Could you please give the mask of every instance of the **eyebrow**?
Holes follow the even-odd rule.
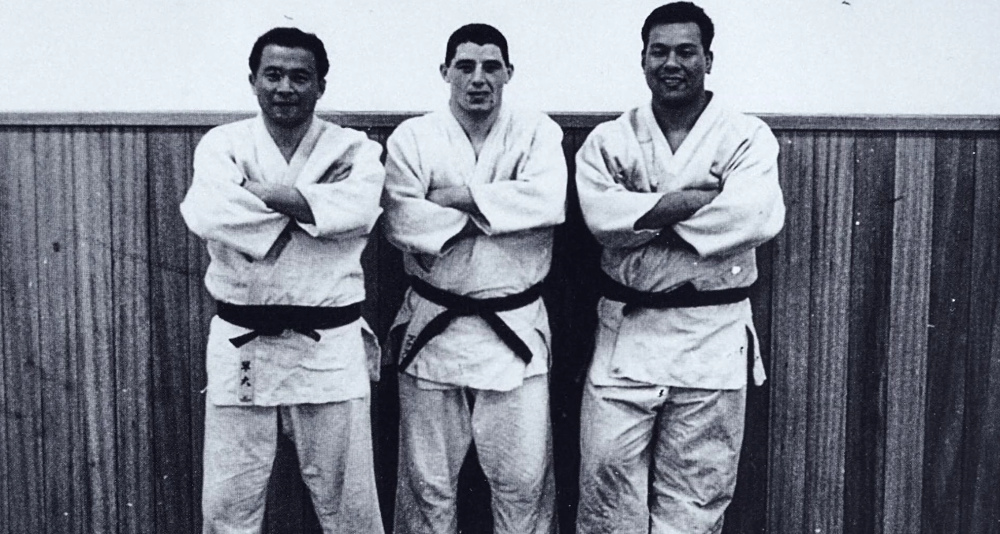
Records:
[[[472,59],[464,58],[462,59],[456,59],[454,62],[454,66],[474,65],[478,62]],[[483,65],[496,66],[502,66],[503,62],[498,59],[486,59],[481,62]]]
[[[270,65],[272,66],[265,66],[263,70],[266,72],[270,72],[275,71],[279,72],[300,73],[305,73],[307,74],[313,72],[311,68],[294,68],[286,69],[282,67],[278,66]]]

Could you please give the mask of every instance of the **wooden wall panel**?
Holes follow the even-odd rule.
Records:
[[[736,498],[728,511],[725,532],[1000,532],[1000,458],[990,452],[1000,437],[1000,265],[1000,134],[990,120],[846,121],[837,129],[831,121],[769,117],[781,142],[780,171],[788,209],[785,231],[758,251],[760,278],[752,300],[763,355],[770,371],[767,385],[749,390],[746,432]],[[187,532],[199,530],[205,340],[214,306],[202,284],[207,258],[203,242],[187,232],[176,207],[189,186],[193,148],[213,120],[129,126],[112,123],[0,126],[0,397],[4,419],[0,432],[0,534],[27,532]],[[554,262],[545,293],[553,330],[552,407],[561,528],[571,534],[575,515],[579,398],[592,344],[598,247],[583,225],[571,183],[567,223],[557,230]],[[376,229],[362,260],[367,274],[365,317],[383,340],[406,286],[399,254]],[[268,502],[267,533],[319,531],[288,440],[282,442]],[[398,415],[394,375],[372,387],[377,474],[385,519],[391,518]],[[465,529],[488,529],[487,492],[475,470],[466,470]],[[572,178],[573,156],[599,116],[558,116],[565,126],[564,147]],[[377,118],[345,115],[382,144],[403,115]]]
[[[999,534],[1000,530],[1000,464],[996,448],[1000,440],[1000,134],[975,138],[975,196],[973,213],[969,329],[969,348],[966,373],[966,403],[963,440],[966,444],[963,460],[962,501],[961,508],[963,516],[961,531],[973,534]]]
[[[6,434],[3,446],[5,451],[5,473],[8,478],[6,533],[45,532],[45,509],[43,451],[42,381],[38,291],[37,232],[36,190],[33,130],[28,128],[4,129],[0,135],[0,219],[0,248],[3,260],[0,264],[0,305],[3,309],[3,357],[5,361],[3,412]]]
[[[151,394],[153,384],[150,376],[152,357],[150,313],[150,247],[148,217],[150,206],[147,178],[146,135],[144,129],[113,129],[109,134],[110,201],[112,266],[113,324],[114,367],[116,387],[117,491],[118,513],[117,524],[119,534],[137,534],[153,531],[155,512],[154,508],[153,437]]]
[[[0,405],[3,416],[0,420],[0,534],[9,534],[10,514],[9,481],[11,476],[9,469],[12,454],[21,454],[17,451],[8,451],[7,420],[12,417],[12,410],[7,399],[6,376],[7,363],[8,359],[13,359],[13,356],[8,357],[5,340],[5,326],[4,318],[5,314],[2,299],[0,299]],[[0,175],[0,212],[7,211],[13,211],[13,207],[9,201],[9,194],[6,190],[4,176]],[[2,231],[4,226],[0,225],[0,265],[4,265],[5,260]],[[6,288],[4,269],[0,268],[0,293]],[[0,158],[0,162],[6,162],[7,158]],[[6,221],[0,220],[0,224]]]
[[[969,331],[972,222],[974,187],[974,154],[969,135],[943,134],[936,139],[931,277],[930,282],[930,306],[927,348],[927,390],[924,455],[931,460],[925,467],[922,488],[922,533],[961,532],[962,434],[965,405],[966,362],[969,354]]]
[[[809,318],[809,351],[804,357],[809,359],[806,406],[809,425],[806,444],[805,530],[810,532],[843,533],[844,465],[846,437],[848,337],[852,244],[852,213],[854,193],[854,172],[855,150],[853,135],[841,133],[820,133],[816,135],[814,169],[811,175],[791,178],[816,181],[813,193],[810,309]]]
[[[153,448],[156,509],[155,532],[166,534],[177,532],[196,532],[195,517],[200,507],[192,499],[193,487],[198,482],[193,475],[195,467],[192,455],[191,400],[193,388],[190,376],[192,365],[203,365],[203,357],[189,353],[191,314],[188,283],[189,279],[188,237],[178,206],[188,188],[192,154],[189,134],[186,130],[156,129],[148,132],[148,172],[151,189],[150,218],[150,268],[152,344],[152,358]]]
[[[107,132],[94,129],[79,129],[72,132],[72,172],[67,177],[73,192],[72,207],[76,256],[71,285],[76,291],[76,362],[80,389],[79,406],[86,441],[73,443],[86,451],[85,479],[89,485],[88,506],[82,508],[90,512],[89,521],[80,526],[85,532],[110,532],[116,529],[118,512],[117,505],[116,388],[115,374],[116,362],[113,340],[114,291],[112,281],[111,190],[108,137]]]
[[[768,512],[770,532],[804,532],[804,523],[807,420],[807,405],[803,401],[807,394],[809,355],[809,306],[811,287],[810,254],[809,245],[812,241],[813,189],[815,185],[814,150],[815,136],[810,132],[788,133],[779,133],[782,186],[787,210],[784,228],[774,241],[773,270],[775,279],[783,281],[772,288],[771,342],[772,363],[770,373],[771,403],[776,409],[771,413],[769,471]]]
[[[855,144],[855,175],[852,241],[847,403],[845,470],[844,526],[846,533],[880,533],[880,514],[883,507],[884,481],[880,474],[883,470],[885,430],[885,362],[888,338],[889,294],[891,267],[893,198],[894,190],[895,136],[892,132],[857,133]]]
[[[931,250],[927,245],[931,240],[932,224],[934,161],[934,137],[928,134],[898,134],[896,146],[894,205],[894,221],[892,241],[892,278],[890,288],[890,316],[886,378],[886,425],[884,489],[883,532],[918,532],[921,526],[921,489],[925,408],[927,331],[928,320]]]
[[[90,511],[86,504],[86,446],[81,408],[81,379],[78,366],[80,357],[77,334],[76,311],[78,304],[75,291],[75,262],[77,251],[74,223],[72,133],[67,129],[42,129],[36,133],[36,181],[41,194],[37,195],[38,268],[40,348],[43,382],[42,413],[44,433],[43,449],[46,527],[49,532],[85,533]]]

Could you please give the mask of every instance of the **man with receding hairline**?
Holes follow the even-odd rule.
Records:
[[[577,154],[577,185],[584,220],[603,248],[595,351],[585,387],[581,415],[580,499],[577,522],[579,534],[719,533],[734,490],[743,430],[747,382],[751,367],[756,383],[764,381],[748,296],[757,275],[754,248],[774,237],[783,225],[785,211],[777,173],[778,143],[761,120],[731,111],[703,84],[712,67],[714,25],[702,9],[689,2],[676,2],[654,9],[643,24],[641,62],[652,101],[594,129]]]
[[[387,178],[383,201],[387,238],[404,252],[404,266],[412,284],[390,332],[389,343],[400,373],[400,454],[395,516],[395,533],[456,534],[456,493],[459,469],[473,442],[491,489],[494,529],[497,534],[538,534],[555,532],[555,493],[551,453],[548,378],[550,334],[546,309],[540,297],[540,284],[551,266],[553,227],[564,220],[567,171],[561,145],[562,131],[543,113],[514,109],[502,101],[504,87],[513,74],[505,37],[491,25],[471,24],[458,29],[449,39],[440,73],[451,89],[448,109],[405,121],[388,139]]]
[[[379,352],[374,335],[359,313],[365,295],[360,256],[381,209],[378,204],[385,173],[379,161],[381,147],[361,133],[315,118],[314,107],[324,91],[329,62],[320,38],[293,28],[274,28],[261,36],[251,50],[249,80],[262,112],[257,117],[217,127],[206,133],[195,151],[193,182],[180,208],[189,229],[206,241],[211,261],[205,277],[206,288],[217,301],[217,315],[211,322],[206,361],[208,380],[206,404],[202,512],[205,533],[257,533],[261,530],[267,487],[279,431],[294,441],[302,474],[324,534],[381,534],[383,530],[374,479],[369,408],[370,378],[377,376]]]

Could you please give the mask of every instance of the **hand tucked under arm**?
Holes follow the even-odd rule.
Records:
[[[684,190],[664,194],[653,208],[637,220],[634,226],[634,230],[657,229],[669,227],[676,223],[687,219],[714,199],[719,194],[719,190]]]
[[[311,209],[306,200],[295,187],[250,181],[246,181],[242,186],[258,197],[270,208],[280,213],[290,216],[303,223],[314,224],[315,219]]]

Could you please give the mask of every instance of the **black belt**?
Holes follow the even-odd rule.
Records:
[[[752,286],[719,290],[701,291],[695,288],[693,284],[688,282],[668,292],[647,292],[628,287],[610,278],[607,274],[602,272],[599,281],[599,288],[601,295],[608,299],[625,303],[623,314],[628,315],[639,308],[665,309],[672,308],[700,307],[736,303],[749,298]]]
[[[276,336],[287,330],[298,332],[316,341],[320,341],[320,335],[316,330],[334,328],[350,324],[361,317],[361,302],[341,307],[322,307],[275,305],[236,305],[217,301],[217,313],[220,318],[232,324],[253,330],[245,334],[230,339],[231,343],[238,348],[261,336]]]
[[[532,356],[531,350],[517,335],[496,313],[521,308],[541,298],[541,282],[520,293],[501,297],[479,299],[451,293],[435,287],[415,277],[410,277],[411,287],[417,294],[427,300],[447,309],[429,321],[417,336],[410,348],[399,364],[399,372],[403,371],[409,366],[426,343],[441,333],[454,319],[464,316],[478,316],[486,322],[506,346],[526,363],[530,363]]]

